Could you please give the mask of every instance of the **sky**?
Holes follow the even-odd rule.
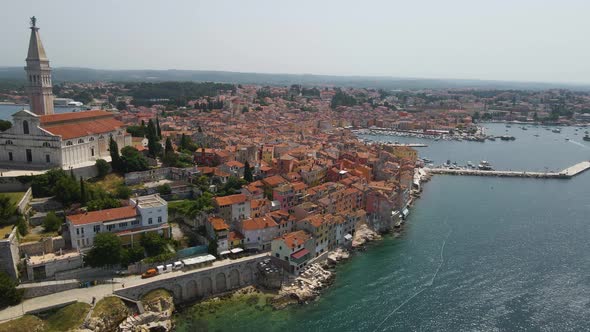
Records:
[[[91,1],[69,0],[3,0],[0,24],[0,66],[24,66],[29,36],[29,17],[36,15],[45,49],[53,67],[80,67],[100,69],[175,69],[278,73],[473,79],[575,83],[590,83],[590,0],[355,0],[299,0],[295,1],[221,0],[202,1],[196,0],[109,0]]]

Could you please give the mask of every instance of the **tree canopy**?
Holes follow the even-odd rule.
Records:
[[[98,233],[94,240],[94,245],[85,258],[85,262],[92,267],[96,267],[113,266],[118,265],[121,261],[123,250],[122,244],[120,239],[116,234],[106,232],[104,233]]]
[[[24,290],[16,288],[17,283],[13,280],[4,272],[0,272],[0,309],[4,308],[8,306],[13,306],[20,303],[22,301]]]

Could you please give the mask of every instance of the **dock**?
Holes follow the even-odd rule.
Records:
[[[464,169],[431,168],[424,168],[425,171],[431,174],[445,174],[454,175],[477,176],[513,177],[527,178],[554,179],[570,179],[582,173],[590,168],[590,161],[584,161],[567,168],[559,172],[549,172],[527,171],[504,171],[486,170]]]

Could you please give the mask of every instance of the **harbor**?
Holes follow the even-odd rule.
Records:
[[[579,174],[589,169],[590,167],[590,161],[584,161],[558,172],[549,172],[527,171],[512,171],[490,170],[473,169],[463,168],[423,168],[427,173],[434,174],[464,175],[473,176],[485,176],[508,177],[533,178],[548,179],[552,178],[559,179],[570,179]]]

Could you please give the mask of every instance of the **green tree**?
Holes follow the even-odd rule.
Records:
[[[120,184],[122,185],[117,186],[116,191],[116,197],[120,199],[129,199],[132,193],[131,189],[125,185],[124,184]]]
[[[104,233],[98,233],[94,240],[94,245],[85,257],[85,263],[93,267],[115,266],[119,264],[121,261],[123,250],[122,244],[120,239],[116,234],[106,232]]]
[[[13,216],[15,215],[17,209],[15,204],[12,201],[8,195],[6,195],[0,194],[0,223],[7,221]]]
[[[53,189],[53,193],[58,201],[59,201],[65,206],[69,206],[74,203],[80,202],[80,187],[78,183],[74,178],[68,177],[63,177],[58,180]]]
[[[130,172],[140,171],[147,170],[149,167],[147,160],[138,150],[130,146],[125,146],[121,151],[121,156],[120,160],[121,168],[121,172],[125,173]]]
[[[163,158],[163,163],[167,166],[175,166],[177,161],[177,156],[174,150],[170,139],[167,136],[165,143],[165,148]]]
[[[56,212],[50,211],[46,216],[43,222],[43,226],[44,232],[57,232],[63,223],[63,220],[54,213]]]
[[[248,182],[249,183],[253,181],[253,179],[252,170],[248,161],[245,162],[244,176],[244,180]]]
[[[112,162],[111,163],[113,169],[120,172],[121,170],[121,158],[119,154],[119,150],[117,142],[114,140],[112,136],[111,135],[109,142],[109,150]]]
[[[134,245],[133,247],[127,248],[123,248],[121,256],[121,265],[124,266],[135,263],[143,259],[145,256],[144,248],[139,245]]]
[[[166,184],[164,184],[157,187],[157,192],[162,195],[172,194],[171,193],[172,191],[170,185]]]
[[[9,277],[9,275],[4,272],[0,272],[0,309],[4,308],[8,306],[13,306],[20,303],[22,301],[24,290],[16,288],[17,283]]]
[[[162,139],[161,129],[160,126],[159,119],[160,118],[156,117],[156,122],[157,136],[160,138],[158,139]]]
[[[146,252],[149,257],[157,256],[166,252],[167,241],[161,236],[155,232],[146,232],[141,236],[140,245],[144,248]]]
[[[151,118],[148,122],[147,129],[147,134],[149,155],[152,157],[156,157],[158,154],[160,150],[159,140],[158,137],[157,130]]]
[[[103,159],[98,159],[97,161],[96,159],[95,167],[97,168],[98,178],[103,178],[109,173],[110,167],[107,161]]]
[[[213,239],[209,241],[208,249],[208,253],[212,255],[217,256],[218,254],[217,249],[218,251],[218,246],[217,239]]]
[[[24,217],[20,215],[17,218],[16,226],[20,235],[23,236],[24,236],[29,233],[28,226],[28,225]]]
[[[86,191],[85,186],[85,182],[81,176],[80,179],[80,202],[83,206],[86,203],[87,199]]]
[[[11,128],[12,127],[12,123],[10,121],[4,120],[0,120],[0,131],[4,131]]]
[[[125,101],[121,101],[117,102],[116,106],[117,110],[122,111],[120,110],[125,110],[127,107],[127,105]]]

